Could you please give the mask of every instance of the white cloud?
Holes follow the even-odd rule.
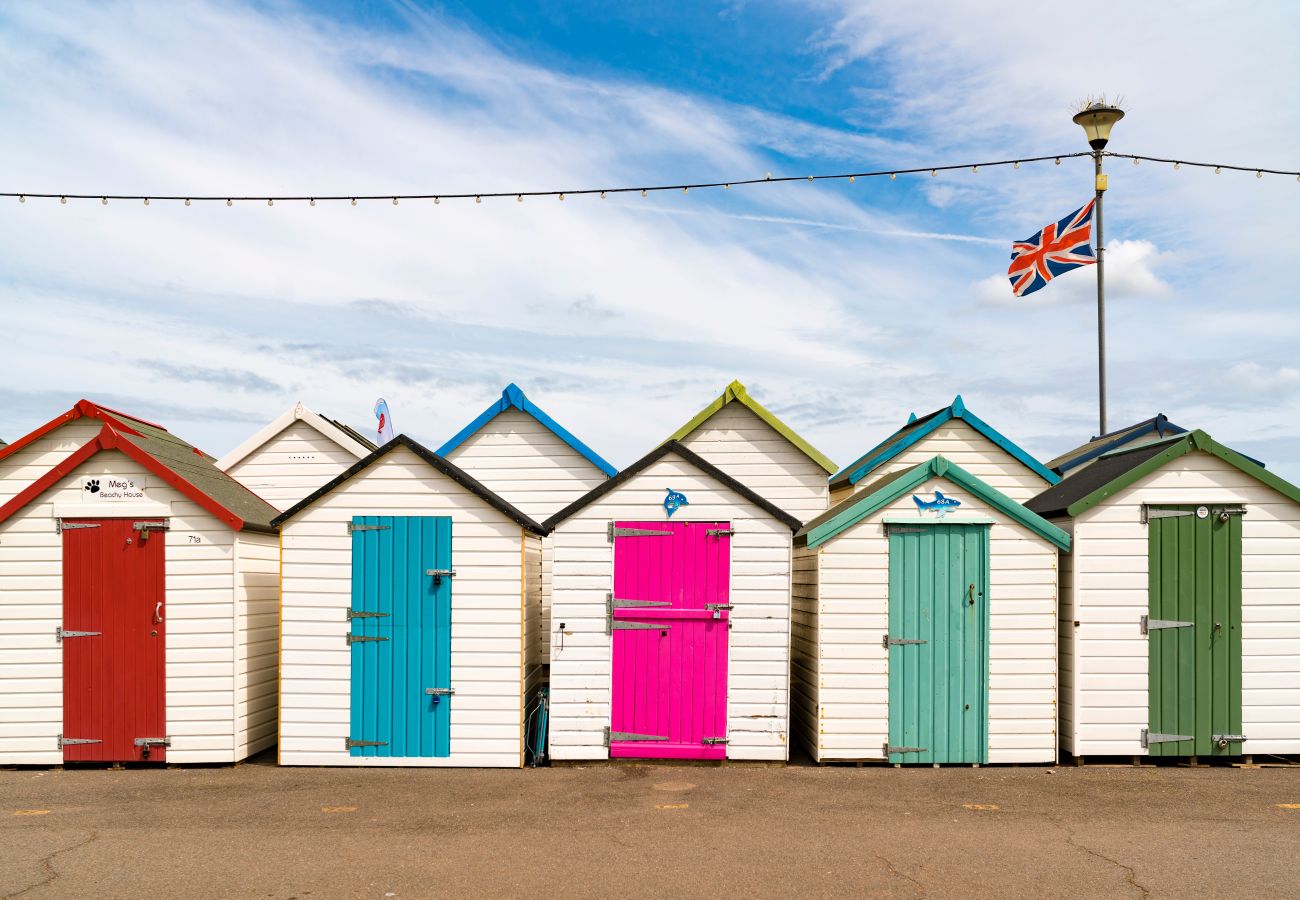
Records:
[[[1226,373],[1226,380],[1237,389],[1254,394],[1275,395],[1288,395],[1294,393],[1300,386],[1300,370],[1289,366],[1275,367],[1266,367],[1254,362],[1245,361],[1231,366]]]
[[[1110,241],[1105,254],[1105,288],[1107,299],[1120,302],[1158,298],[1169,295],[1171,288],[1156,272],[1170,254],[1162,254],[1152,242],[1143,240],[1127,241]],[[1066,272],[1032,295],[1023,298],[1014,296],[1007,275],[993,275],[979,281],[974,286],[975,296],[984,303],[1021,307],[1029,305],[1054,306],[1084,302],[1096,302],[1096,270],[1092,266]]]

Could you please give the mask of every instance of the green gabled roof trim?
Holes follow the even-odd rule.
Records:
[[[808,523],[797,535],[797,539],[814,548],[834,538],[907,493],[912,492],[933,477],[939,477],[958,485],[993,508],[1016,521],[1063,550],[1070,549],[1070,537],[1066,532],[942,456],[935,456],[930,460],[879,482],[877,487],[865,489],[858,494],[843,501],[824,514]]]
[[[1180,436],[1168,448],[1139,465],[1125,472],[1103,486],[1070,504],[1065,511],[1072,519],[1156,471],[1175,459],[1197,450],[1216,457],[1278,492],[1300,505],[1300,488],[1285,480],[1232,449],[1215,441],[1205,431],[1197,429]],[[1140,447],[1129,452],[1136,452]]]
[[[721,395],[675,432],[662,442],[681,441],[704,422],[731,402],[739,402],[815,462],[829,474],[834,474],[838,468],[830,459],[815,448],[775,415],[750,396],[742,383],[734,379],[726,388]]]

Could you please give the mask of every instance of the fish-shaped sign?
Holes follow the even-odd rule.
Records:
[[[940,491],[936,490],[932,501],[925,501],[916,495],[912,496],[920,512],[934,512],[940,519],[947,513],[960,506],[960,501],[952,498],[945,497]]]
[[[670,489],[666,489],[667,494],[664,500],[663,505],[670,518],[680,507],[690,504],[687,498],[683,493]]]

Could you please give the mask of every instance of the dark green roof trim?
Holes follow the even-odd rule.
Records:
[[[400,434],[341,473],[329,482],[274,518],[272,524],[278,527],[291,518],[398,447],[405,447],[436,470],[447,476],[529,531],[542,537],[546,533],[541,525],[461,469],[404,434]]]
[[[833,474],[837,468],[835,464],[774,414],[748,394],[746,387],[737,380],[733,380],[724,390],[722,394],[666,439],[663,443],[680,442],[712,416],[731,402],[738,402],[768,425],[829,474]]]
[[[1161,468],[1171,461],[1194,451],[1201,451],[1216,457],[1278,492],[1300,505],[1300,487],[1286,481],[1245,456],[1215,441],[1204,431],[1197,429],[1172,442],[1161,452],[1122,473],[1101,487],[1070,503],[1065,511],[1067,516],[1076,517]]]
[[[814,548],[832,539],[904,495],[915,490],[933,477],[942,478],[961,487],[991,507],[1011,518],[1063,550],[1069,550],[1070,538],[1067,533],[970,473],[941,456],[936,456],[927,462],[882,479],[843,501],[806,525],[796,536],[796,542]]]

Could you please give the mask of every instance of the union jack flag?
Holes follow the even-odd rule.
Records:
[[[1084,206],[1056,222],[1050,224],[1026,240],[1013,242],[1011,262],[1007,272],[1015,296],[1024,296],[1042,288],[1055,277],[1078,267],[1094,264],[1096,260],[1091,245],[1091,226],[1095,198]]]

